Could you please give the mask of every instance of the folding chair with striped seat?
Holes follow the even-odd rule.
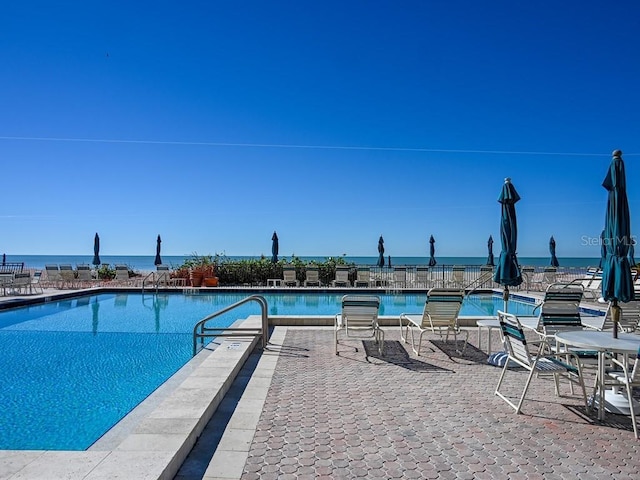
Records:
[[[342,308],[341,313],[335,315],[334,335],[335,341],[335,353],[338,354],[339,332],[344,331],[346,337],[365,338],[369,338],[373,337],[378,345],[380,355],[384,354],[384,332],[380,328],[378,321],[380,303],[380,299],[376,296],[358,295],[344,295],[342,298]]]
[[[566,378],[572,384],[579,384],[586,408],[589,409],[580,362],[575,354],[569,351],[557,353],[543,353],[548,350],[544,336],[541,341],[528,343],[521,324],[515,315],[499,311],[498,316],[508,357],[501,373],[495,394],[505,401],[519,414],[533,376],[537,373],[538,377],[553,376],[555,385],[555,394],[560,397],[559,377]],[[511,361],[529,371],[522,394],[517,404],[500,391]],[[539,344],[536,354],[532,355],[529,350],[529,345]],[[523,372],[512,372],[512,376],[521,376]]]

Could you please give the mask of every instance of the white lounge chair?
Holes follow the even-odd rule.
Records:
[[[341,313],[335,315],[334,331],[335,347],[335,352],[338,356],[339,332],[344,332],[346,337],[367,338],[374,338],[377,344],[380,355],[384,355],[384,332],[380,328],[378,320],[380,301],[379,297],[375,296],[359,295],[346,295],[342,297],[342,306]]]
[[[46,285],[52,287],[57,288],[61,287],[62,279],[59,268],[57,264],[45,264],[46,280]]]
[[[335,279],[330,283],[334,287],[350,287],[351,283],[349,279],[349,274],[350,270],[349,267],[338,266],[336,268]]]
[[[319,276],[319,269],[316,267],[306,267],[306,277],[304,281],[304,286],[306,287],[310,286],[314,286],[321,287],[321,282]]]
[[[297,287],[300,285],[296,275],[295,267],[283,267],[283,277],[282,284],[285,286],[292,286]]]
[[[424,333],[429,331],[438,334],[441,338],[443,333],[447,334],[444,341],[448,341],[449,334],[453,334],[456,344],[458,335],[464,335],[464,345],[461,352],[464,354],[468,341],[468,331],[460,329],[458,322],[458,316],[464,297],[464,291],[457,289],[433,288],[427,292],[427,299],[422,314],[402,313],[399,318],[401,334],[401,339],[407,344],[409,332],[411,336],[411,342],[413,350],[419,357]],[[420,333],[416,348],[413,329],[417,329]]]
[[[355,287],[370,287],[370,267],[357,267],[357,276],[355,284]]]
[[[399,287],[402,288],[406,287],[407,281],[407,274],[406,267],[394,267],[393,275],[393,279],[394,287],[397,288]]]

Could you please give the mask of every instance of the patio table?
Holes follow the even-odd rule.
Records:
[[[604,420],[605,416],[605,387],[604,383],[605,373],[605,353],[610,352],[624,355],[624,361],[627,362],[629,354],[637,353],[640,346],[640,335],[628,334],[621,333],[617,338],[613,338],[612,332],[607,332],[583,330],[576,331],[560,332],[555,335],[557,342],[571,346],[598,351],[597,395],[598,401],[598,420]]]

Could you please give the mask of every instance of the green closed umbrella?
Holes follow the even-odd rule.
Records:
[[[382,235],[381,235],[378,242],[378,248],[379,256],[377,264],[377,266],[382,267],[383,267],[385,263],[384,254],[384,241]]]
[[[162,264],[162,260],[160,255],[161,249],[161,238],[159,234],[157,237],[156,254],[154,262],[154,265],[160,265]]]
[[[629,259],[629,248],[632,242],[631,235],[629,207],[626,190],[626,180],[625,169],[621,150],[614,150],[611,164],[602,185],[608,192],[608,197],[603,241],[606,251],[606,256],[603,264],[602,287],[602,295],[605,301],[611,301],[614,339],[618,337],[618,323],[620,316],[620,308],[617,302],[628,302],[635,299],[634,288]]]
[[[100,240],[98,234],[99,233],[96,233],[94,239],[94,256],[92,262],[93,265],[96,266],[100,265],[101,263],[99,255],[100,245]]]
[[[278,261],[279,245],[279,240],[276,232],[274,231],[272,238],[272,263],[277,263]]]
[[[554,267],[559,267],[559,262],[556,256],[556,244],[555,240],[553,236],[551,236],[549,242],[549,249],[551,256],[550,265]]]
[[[435,257],[435,240],[433,236],[434,235],[431,235],[429,240],[430,246],[430,257],[429,261],[428,266],[435,266],[437,263]]]
[[[493,249],[493,245],[494,241],[491,235],[490,235],[487,243],[488,249],[487,265],[494,266],[494,262],[495,262],[494,258]]]
[[[498,201],[501,205],[501,243],[502,249],[494,275],[494,281],[504,287],[504,292],[503,296],[506,310],[509,296],[509,286],[519,286],[522,282],[522,276],[516,253],[517,249],[517,225],[515,204],[521,199],[512,183],[510,178],[506,178],[499,197]]]

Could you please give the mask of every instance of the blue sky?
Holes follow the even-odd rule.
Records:
[[[614,148],[624,151],[633,233],[640,222],[639,161],[640,151],[640,4],[633,1],[494,2],[460,1],[322,1],[48,2],[27,0],[5,4],[0,21],[0,148],[3,200],[0,204],[0,251],[9,254],[92,254],[94,232],[100,233],[103,255],[154,255],[156,234],[163,236],[163,255],[203,254],[270,255],[272,231],[277,230],[281,254],[375,256],[381,233],[390,256],[428,256],[428,237],[435,236],[437,256],[485,256],[487,236],[493,235],[499,253],[500,190],[505,176],[511,178],[522,199],[517,205],[520,256],[547,256],[549,236],[556,237],[558,257],[600,255],[596,240],[604,225],[606,193],[602,185]]]

